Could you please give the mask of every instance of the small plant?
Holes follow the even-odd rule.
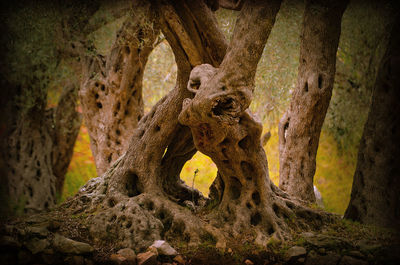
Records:
[[[193,205],[195,203],[194,200],[194,185],[196,176],[199,171],[199,170],[197,167],[196,170],[194,172],[192,183],[192,188],[191,186],[192,190],[192,201]]]

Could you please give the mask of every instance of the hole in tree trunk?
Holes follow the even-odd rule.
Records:
[[[320,74],[318,77],[318,88],[321,89],[322,87],[322,77]]]
[[[143,190],[140,184],[137,174],[133,173],[134,172],[129,172],[127,178],[125,187],[126,187],[127,194],[129,197],[133,197],[138,195],[142,193],[143,191]]]
[[[102,107],[102,104],[99,102],[96,103],[96,104],[99,109],[103,108]]]
[[[262,218],[261,217],[260,213],[259,212],[255,212],[257,213],[252,214],[250,220],[251,225],[255,226],[259,224],[260,223]]]
[[[110,198],[108,201],[108,205],[111,209],[112,208],[114,207],[116,203],[114,198]]]
[[[255,171],[253,166],[249,163],[245,161],[242,161],[240,165],[241,165],[242,172],[243,174],[246,178],[246,179],[251,180],[253,175],[254,175]]]
[[[259,205],[261,201],[260,196],[260,194],[256,191],[257,192],[253,192],[252,197],[252,199],[256,205]]]
[[[227,146],[230,142],[231,141],[227,138],[225,138],[221,143],[222,146]]]
[[[304,86],[304,91],[307,92],[308,92],[309,88],[308,90],[308,82],[306,82]]]
[[[238,143],[239,147],[243,149],[244,150],[248,150],[251,144],[251,142],[249,141],[251,141],[249,136],[244,137],[242,140],[241,139]]]
[[[271,226],[268,230],[268,234],[271,235],[275,232],[275,229]]]
[[[28,186],[29,196],[32,197],[33,197],[33,190],[31,186]]]
[[[146,200],[145,203],[145,208],[151,211],[154,209],[154,202],[150,200]]]
[[[219,99],[218,98],[217,103],[212,109],[212,111],[214,115],[219,116],[226,112],[232,111],[234,108],[233,102],[234,104],[234,102],[232,98],[228,97],[228,98]]]
[[[230,180],[230,188],[229,190],[231,199],[235,200],[239,198],[241,194],[242,185],[239,180],[235,177],[231,177]]]
[[[144,130],[140,130],[138,135],[140,139],[142,138],[145,132]]]
[[[38,169],[36,171],[36,179],[39,180],[41,176],[41,171],[42,170]]]
[[[215,181],[217,174],[217,168],[213,161],[207,156],[199,152],[197,152],[192,158],[192,159],[186,162],[180,173],[180,179],[184,181],[189,187],[193,187],[201,192],[205,196],[209,196],[212,198],[213,191],[219,200],[219,196],[223,190],[225,188],[220,186],[223,185],[222,181],[217,181],[217,183],[212,183]],[[226,160],[228,163],[230,161]],[[198,170],[196,174],[196,170]]]
[[[165,232],[167,232],[171,227],[173,219],[172,216],[169,211],[162,207],[156,212],[156,216],[162,223],[164,227],[163,226],[162,236],[164,236]]]

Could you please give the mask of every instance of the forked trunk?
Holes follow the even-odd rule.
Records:
[[[350,219],[364,223],[372,224],[400,229],[400,150],[398,144],[400,140],[399,118],[400,108],[399,102],[400,98],[400,53],[398,48],[400,44],[400,38],[398,33],[400,29],[400,20],[397,16],[397,20],[393,28],[389,44],[386,52],[381,62],[373,93],[371,107],[360,144],[357,165],[354,177],[350,202],[344,217]]]
[[[104,241],[117,242],[117,247],[131,247],[141,251],[156,239],[165,238],[169,239],[182,238],[192,244],[198,244],[205,238],[215,237],[218,247],[224,247],[228,236],[238,237],[252,223],[256,232],[256,243],[265,244],[270,237],[283,238],[288,236],[288,226],[284,219],[296,213],[302,213],[302,217],[315,219],[313,224],[323,221],[321,216],[291,200],[269,181],[267,162],[260,140],[261,126],[252,116],[247,109],[251,101],[256,67],[280,6],[280,1],[273,1],[267,4],[261,1],[248,1],[244,5],[232,39],[232,44],[228,49],[222,33],[218,28],[214,16],[203,2],[183,1],[160,1],[151,8],[157,12],[156,20],[173,50],[178,68],[176,87],[155,105],[149,113],[141,119],[131,139],[126,154],[116,161],[103,176],[92,180],[72,199],[63,206],[75,214],[84,212],[92,237]],[[221,199],[210,213],[202,218],[196,217],[196,210],[204,205],[205,199],[197,192],[182,184],[179,175],[184,163],[196,152],[191,135],[197,148],[212,158],[219,168]],[[178,116],[180,122],[189,126],[190,130],[178,122]],[[256,21],[259,27],[254,27]]]
[[[321,129],[324,121],[331,97],[335,73],[336,55],[341,29],[341,19],[348,0],[332,1],[316,0],[318,1],[306,1],[303,23],[300,52],[300,61],[297,85],[295,89],[288,109],[281,119],[279,126],[279,144],[280,176],[279,187],[291,195],[306,201],[314,202],[313,180],[316,168],[316,157]]]

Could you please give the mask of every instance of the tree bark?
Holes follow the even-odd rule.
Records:
[[[153,24],[148,4],[139,1],[134,3],[133,9],[135,12],[130,14],[117,34],[115,42],[109,55],[106,60],[99,55],[95,56],[87,55],[83,63],[84,75],[79,93],[86,124],[89,132],[92,151],[98,175],[103,174],[110,165],[121,155],[126,151],[133,131],[144,114],[142,92],[142,82],[144,70],[148,57],[159,34],[159,30]]]
[[[351,197],[349,205],[345,213],[345,218],[351,219],[363,223],[372,224],[399,229],[400,225],[400,201],[399,197],[400,189],[400,151],[397,144],[400,140],[399,119],[400,106],[398,103],[400,99],[400,53],[398,49],[400,42],[400,38],[398,34],[400,27],[400,18],[397,16],[386,52],[381,62],[374,88],[372,99],[371,107],[360,144],[357,165],[354,176]]]
[[[288,235],[289,228],[284,219],[300,212],[304,218],[315,218],[313,225],[322,221],[322,216],[290,199],[269,181],[266,158],[260,142],[261,126],[246,109],[249,105],[254,84],[255,69],[279,8],[280,0],[271,3],[249,2],[244,5],[233,39],[237,42],[231,45],[223,61],[227,45],[211,11],[202,1],[171,1],[154,2],[152,8],[163,33],[173,50],[178,68],[176,87],[153,107],[151,111],[140,120],[131,138],[127,152],[112,165],[105,174],[88,182],[73,199],[63,205],[62,210],[72,214],[83,214],[91,237],[103,242],[114,242],[116,248],[130,247],[141,252],[156,239],[165,238],[171,240],[182,238],[190,244],[199,244],[206,238],[215,238],[218,247],[225,247],[226,238],[240,236],[243,231],[249,232],[259,244],[265,244],[272,235],[282,239]],[[197,149],[211,156],[218,166],[220,178],[223,182],[221,200],[212,211],[201,208],[206,202],[204,198],[180,182],[179,175],[184,163],[195,153],[190,131]],[[196,215],[197,208],[205,210],[201,217]],[[178,117],[181,122],[190,126],[190,130],[178,122]],[[256,21],[262,27],[253,27]],[[236,45],[246,49],[243,53]],[[238,171],[233,175],[232,170]]]
[[[81,119],[75,109],[76,105],[76,88],[67,88],[63,94],[56,109],[45,110],[46,100],[45,91],[33,87],[31,88],[20,88],[23,97],[30,97],[34,102],[28,107],[23,106],[29,103],[15,107],[18,111],[17,118],[7,138],[6,152],[8,173],[9,204],[15,211],[29,213],[48,209],[55,205],[57,197],[61,192],[62,185],[72,154],[75,140],[79,131]]]
[[[277,212],[284,207],[276,198],[272,189],[273,185],[268,176],[268,169],[267,160],[260,141],[262,129],[262,125],[256,121],[248,109],[254,88],[254,79],[256,68],[280,6],[280,1],[272,1],[268,3],[253,1],[246,1],[236,24],[231,44],[221,65],[218,69],[206,64],[194,68],[191,73],[188,89],[196,94],[193,99],[185,99],[179,121],[191,128],[195,145],[198,150],[211,157],[214,162],[218,167],[221,185],[221,201],[213,213],[213,225],[219,226],[237,236],[244,232],[250,222],[257,234],[256,241],[261,244],[265,244],[271,235],[283,240],[282,229]],[[252,27],[257,21],[258,27]]]
[[[297,85],[295,89],[288,109],[281,119],[279,126],[279,146],[280,176],[279,187],[291,195],[306,201],[315,202],[315,196],[313,190],[313,179],[316,167],[316,157],[322,125],[324,121],[331,97],[335,73],[336,55],[341,29],[341,19],[347,4],[347,0],[339,1],[307,1],[304,14],[300,53],[300,61]]]
[[[81,116],[76,112],[78,77],[81,73],[81,68],[77,62],[80,56],[86,51],[86,36],[106,23],[123,15],[130,6],[130,0],[116,0],[112,5],[102,4],[101,1],[57,3],[49,5],[62,15],[62,23],[54,25],[57,35],[54,51],[58,52],[54,59],[57,64],[63,59],[69,59],[76,74],[70,77],[69,82],[65,87],[57,108],[46,109],[47,93],[47,80],[52,78],[47,74],[41,77],[39,82],[37,76],[19,83],[9,82],[8,73],[13,62],[9,61],[10,56],[4,56],[8,51],[2,50],[1,71],[3,83],[6,89],[3,98],[7,104],[1,104],[2,117],[0,130],[2,145],[0,166],[1,166],[1,182],[4,186],[4,201],[4,211],[8,214],[27,212],[34,212],[49,208],[54,205],[58,194],[61,194],[66,171],[72,156],[74,144],[81,124]],[[13,41],[8,37],[13,35],[13,28],[3,25],[6,38],[1,39],[5,47]],[[32,68],[32,72],[46,73],[46,65],[40,64],[37,70]]]

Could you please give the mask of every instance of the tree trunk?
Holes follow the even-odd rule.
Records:
[[[398,48],[400,44],[400,38],[398,33],[400,29],[400,20],[398,16],[392,31],[391,37],[385,54],[381,62],[373,93],[371,107],[360,144],[357,165],[354,177],[350,202],[344,217],[350,219],[364,223],[400,229],[400,151],[396,143],[400,142],[400,132],[399,128],[400,120],[398,114],[400,111],[399,99],[400,101],[400,53]]]
[[[155,105],[150,112],[141,119],[131,138],[127,152],[114,163],[105,174],[88,182],[74,198],[64,204],[62,209],[72,214],[83,214],[91,237],[103,242],[114,242],[116,248],[131,247],[140,252],[157,239],[164,238],[171,239],[182,238],[191,244],[198,244],[205,238],[215,238],[218,247],[225,247],[227,237],[239,236],[249,228],[249,236],[255,236],[252,232],[256,231],[255,241],[263,245],[273,235],[280,239],[289,236],[289,228],[284,219],[299,212],[306,218],[314,218],[313,224],[323,221],[320,215],[292,201],[269,180],[266,158],[260,142],[261,125],[255,121],[247,109],[251,100],[256,67],[280,4],[280,0],[268,4],[245,2],[230,48],[226,49],[227,45],[221,32],[216,25],[215,17],[203,2],[181,0],[168,2],[162,1],[155,3],[151,10],[157,12],[157,22],[173,50],[178,68],[176,87]],[[181,183],[179,175],[184,163],[195,153],[190,132],[198,149],[212,157],[219,169],[219,179],[223,181],[221,200],[211,212],[200,207],[205,204],[205,198]],[[195,215],[198,208],[206,210],[201,217]],[[190,126],[190,130],[178,123],[178,117],[181,122]],[[256,21],[261,27],[253,27]]]
[[[243,7],[234,31],[232,41],[221,65],[218,69],[206,64],[196,67],[191,73],[188,89],[196,94],[193,99],[185,99],[183,109],[179,117],[180,122],[190,127],[196,148],[212,158],[219,170],[221,200],[218,206],[211,215],[213,225],[222,227],[234,236],[244,233],[250,222],[257,234],[256,241],[261,244],[265,244],[272,234],[278,239],[283,239],[280,217],[277,212],[288,208],[273,192],[273,185],[268,176],[268,169],[266,157],[260,141],[262,128],[261,124],[257,122],[248,110],[254,88],[254,78],[258,62],[280,6],[280,1],[272,1],[267,4],[255,1],[246,1]],[[256,22],[259,27],[252,27]]]
[[[137,126],[138,122],[143,116],[142,82],[144,70],[148,57],[159,34],[159,30],[153,24],[148,4],[139,1],[133,4],[134,13],[130,14],[117,34],[116,40],[108,57],[105,61],[101,56],[87,56],[83,63],[84,75],[80,91],[80,97],[86,125],[90,136],[92,152],[94,157],[98,175],[102,175],[115,160],[126,151],[133,131]]]
[[[289,108],[283,116],[279,125],[279,136],[280,176],[279,187],[291,195],[306,201],[314,202],[313,179],[316,167],[316,157],[322,125],[330,102],[335,75],[336,55],[341,28],[341,19],[348,0],[340,1],[307,1],[304,14],[300,53],[300,61],[297,85],[294,91]]]
[[[129,147],[125,155],[115,162],[104,175],[89,182],[74,199],[65,205],[75,213],[84,211],[90,213],[96,208],[101,207],[95,218],[89,219],[91,235],[102,240],[110,240],[109,235],[113,234],[120,239],[117,245],[141,250],[151,244],[154,240],[174,234],[178,234],[185,237],[188,241],[200,243],[200,235],[205,233],[204,223],[193,215],[188,208],[182,207],[184,200],[192,197],[193,192],[182,184],[179,178],[179,174],[184,164],[195,152],[189,129],[178,123],[178,116],[181,110],[183,99],[194,96],[186,88],[191,69],[195,66],[204,63],[209,63],[218,67],[224,55],[227,46],[222,33],[216,26],[216,19],[204,3],[195,1],[173,1],[169,2],[155,3],[151,10],[157,12],[156,21],[172,48],[178,68],[177,82],[175,88],[155,105],[149,113],[140,120],[138,126],[129,142]],[[124,225],[120,226],[111,225],[115,221]],[[200,197],[197,193],[196,200]]]
[[[75,110],[76,104],[76,90],[72,87],[65,90],[56,109],[45,110],[46,100],[45,91],[34,88],[20,88],[20,92],[28,100],[34,100],[30,106],[25,100],[24,104],[17,107],[18,113],[13,128],[7,138],[6,152],[8,172],[8,184],[10,205],[15,211],[34,212],[48,209],[55,205],[57,197],[61,192],[62,185],[72,154],[75,140],[79,131],[81,119],[79,115]]]
[[[1,182],[4,186],[4,198],[3,202],[6,214],[11,214],[15,211],[20,212],[33,212],[49,208],[55,204],[57,194],[61,194],[66,171],[72,156],[74,144],[81,124],[81,116],[75,111],[77,100],[77,80],[82,68],[75,62],[85,49],[85,37],[106,23],[123,15],[130,6],[130,0],[117,0],[111,5],[102,5],[99,1],[58,3],[50,6],[51,11],[58,11],[62,16],[63,23],[54,25],[57,35],[54,51],[57,51],[55,59],[57,64],[64,58],[71,59],[72,68],[76,71],[76,75],[69,78],[69,83],[64,90],[57,108],[46,110],[47,81],[52,78],[46,72],[47,63],[41,64],[36,70],[32,69],[35,73],[39,72],[40,78],[36,77],[20,82],[25,84],[9,83],[9,75],[13,75],[11,65],[17,63],[10,60],[9,51],[2,49],[1,54],[2,58],[1,62],[2,86],[7,89],[2,90],[2,100],[6,99],[5,104],[1,104],[1,111],[2,115],[0,131],[2,144],[0,167],[1,167]],[[15,29],[7,24],[1,26],[7,34],[2,42],[2,46],[8,47]],[[17,73],[23,79],[24,73]],[[27,60],[31,59],[32,55],[28,54]],[[49,11],[48,16],[55,15]],[[38,60],[42,58],[36,58],[32,61]],[[98,12],[101,7],[103,12]],[[12,11],[13,7],[8,7]]]

